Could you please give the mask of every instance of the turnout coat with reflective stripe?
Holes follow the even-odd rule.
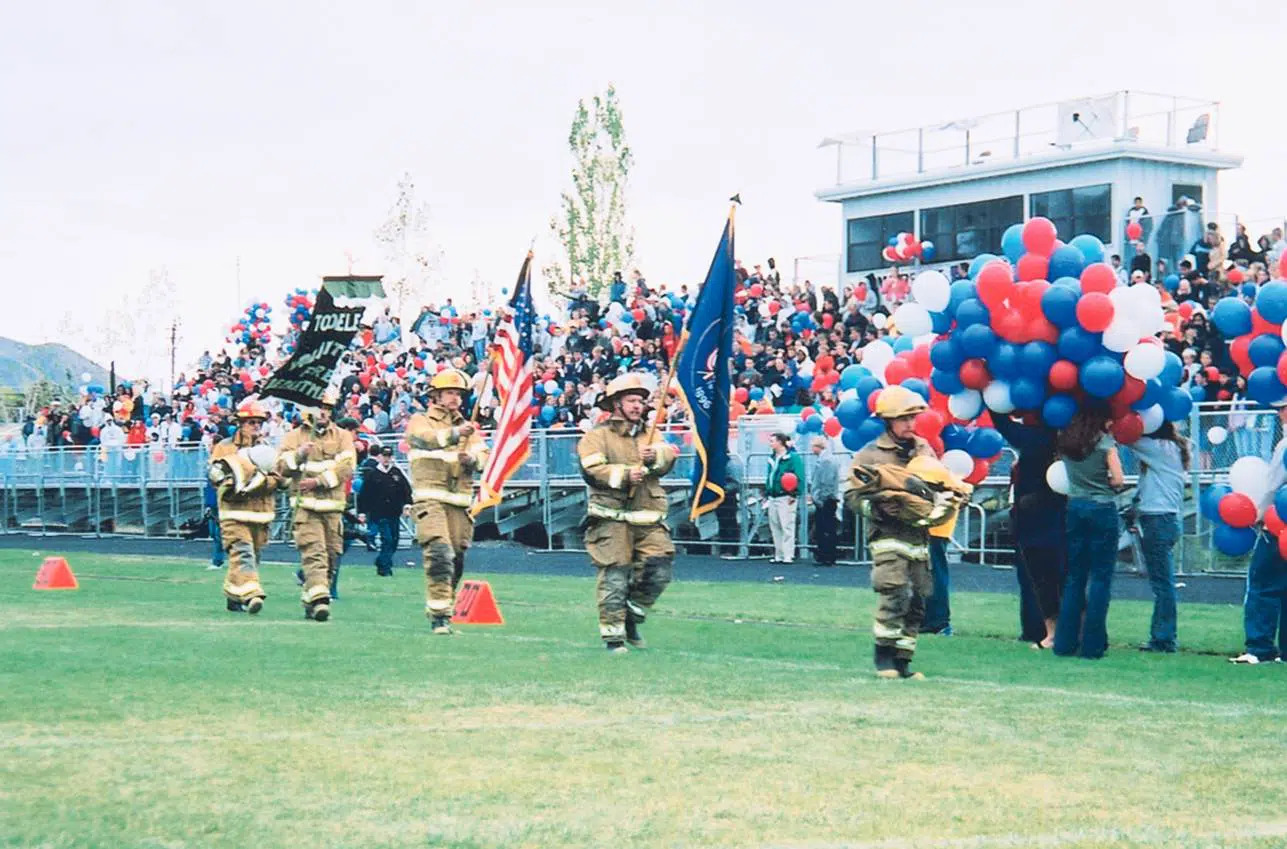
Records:
[[[887,432],[863,448],[854,456],[845,497],[846,508],[865,516],[870,551],[874,554],[886,548],[910,559],[928,560],[928,524],[935,507],[934,502],[907,491],[904,486],[910,474],[906,470],[906,464],[915,456],[935,457],[933,450],[925,440],[915,436],[911,452],[902,451]]]
[[[432,403],[426,412],[412,416],[407,426],[406,434],[410,449],[408,455],[411,473],[412,493],[414,502],[435,501],[459,507],[470,507],[474,483],[474,474],[486,465],[488,451],[485,442],[478,431],[463,439],[459,435],[460,426],[468,423],[464,416]],[[473,457],[473,466],[468,468],[459,462],[461,452]]]
[[[211,450],[209,476],[215,486],[220,520],[262,525],[270,524],[274,516],[274,494],[277,488],[277,479],[261,473],[248,459],[237,454],[239,449],[253,445],[248,441],[240,445],[235,437],[219,441]]]
[[[633,525],[648,525],[661,523],[667,508],[666,496],[660,480],[673,466],[677,458],[677,450],[656,434],[652,443],[657,452],[653,465],[645,465],[639,455],[647,440],[647,426],[642,423],[633,425],[619,416],[614,416],[607,421],[593,428],[579,441],[577,449],[583,477],[590,486],[588,513],[590,518],[623,521]],[[643,480],[636,484],[629,483],[629,471],[640,467],[646,472]]]
[[[346,507],[347,487],[354,473],[356,462],[356,456],[352,434],[332,423],[322,434],[318,435],[305,426],[295,428],[283,438],[276,468],[278,473],[291,480],[295,508],[322,513],[342,513]],[[310,443],[314,446],[312,457],[302,460],[298,458],[297,451],[301,446]],[[306,478],[316,480],[319,486],[308,492],[299,491],[299,482]]]

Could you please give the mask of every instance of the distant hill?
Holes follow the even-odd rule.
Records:
[[[32,384],[45,379],[63,386],[78,386],[82,384],[82,375],[88,372],[91,376],[90,382],[106,386],[109,380],[108,371],[72,349],[60,343],[49,343],[38,345],[30,345],[0,336],[0,389],[24,391]]]

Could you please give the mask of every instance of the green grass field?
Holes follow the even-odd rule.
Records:
[[[78,592],[34,592],[29,588],[43,554],[0,552],[0,846],[45,847],[872,847],[1279,847],[1287,845],[1287,666],[1234,668],[1222,658],[1241,644],[1240,611],[1226,605],[1181,607],[1182,654],[1163,658],[1127,649],[1146,634],[1147,605],[1117,601],[1109,614],[1114,650],[1101,662],[1058,659],[1015,642],[1014,599],[984,594],[954,596],[955,638],[925,638],[916,665],[931,677],[923,682],[881,681],[870,675],[870,591],[767,584],[684,583],[673,584],[647,626],[651,650],[612,657],[599,649],[590,568],[584,578],[492,577],[507,624],[433,638],[421,613],[421,578],[409,569],[382,581],[368,568],[348,568],[331,623],[304,622],[290,569],[267,566],[268,607],[257,620],[224,612],[217,574],[195,561],[74,556]]]

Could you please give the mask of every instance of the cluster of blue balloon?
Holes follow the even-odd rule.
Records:
[[[226,341],[236,344],[247,345],[253,344],[266,345],[271,342],[271,307],[265,303],[253,303],[246,307],[240,320],[232,326]]]
[[[557,416],[556,400],[562,395],[564,390],[554,378],[548,378],[543,381],[539,380],[534,381],[534,392],[533,405],[540,405],[540,410],[538,414],[539,420],[546,425],[552,424]]]
[[[1211,320],[1224,337],[1231,340],[1230,356],[1247,382],[1247,396],[1261,404],[1270,404],[1287,396],[1287,340],[1283,326],[1287,319],[1287,281],[1274,280],[1252,290],[1251,297],[1254,307],[1246,302],[1248,296],[1233,292],[1218,301],[1212,311]]]
[[[841,371],[839,383],[839,402],[835,409],[835,416],[842,429],[840,436],[843,446],[852,451],[859,450],[882,433],[884,429],[883,422],[872,415],[875,399],[885,384],[864,365],[849,365]],[[918,394],[928,402],[930,395],[929,388],[925,381],[913,376],[904,380],[901,385]]]
[[[1081,234],[1066,244],[1058,239],[1053,223],[1040,217],[1007,228],[1002,239],[1003,258],[984,253],[971,262],[967,279],[953,282],[941,310],[949,329],[930,348],[932,387],[948,397],[947,410],[958,421],[971,421],[987,410],[1003,415],[1020,414],[1059,428],[1067,425],[1085,397],[1104,400],[1111,406],[1115,436],[1127,444],[1167,422],[1188,416],[1192,403],[1190,395],[1177,387],[1182,367],[1179,358],[1165,351],[1156,335],[1164,325],[1159,293],[1149,285],[1118,287],[1114,269],[1103,263],[1104,247],[1093,235]]]

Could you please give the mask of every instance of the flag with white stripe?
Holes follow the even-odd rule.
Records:
[[[500,503],[503,486],[530,455],[531,420],[533,412],[533,331],[534,309],[531,293],[531,266],[533,255],[529,252],[522,266],[514,292],[494,338],[495,356],[495,386],[499,407],[492,451],[480,480],[480,488],[470,509],[474,517],[488,507]]]

